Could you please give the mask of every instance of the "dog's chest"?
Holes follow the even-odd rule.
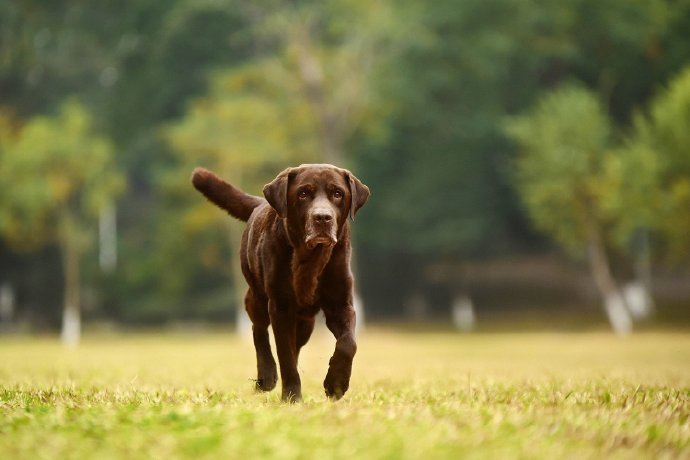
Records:
[[[324,270],[329,261],[332,252],[330,248],[324,248],[321,250],[315,250],[313,256],[309,258],[300,260],[294,256],[291,264],[292,272],[292,285],[295,298],[298,305],[299,309],[304,309],[309,311],[314,310],[318,311],[316,304],[318,300],[318,294],[321,281]]]

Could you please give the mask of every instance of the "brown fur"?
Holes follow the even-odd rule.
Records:
[[[348,216],[352,218],[368,199],[370,190],[348,171],[329,165],[302,165],[284,171],[263,189],[265,199],[246,194],[205,169],[196,168],[192,176],[193,185],[212,202],[233,216],[248,223],[242,238],[240,253],[242,271],[248,284],[245,306],[252,323],[258,370],[257,389],[270,392],[277,384],[277,370],[269,342],[268,326],[272,325],[280,368],[283,400],[296,401],[301,399],[301,383],[297,368],[299,350],[309,339],[313,330],[315,315],[322,309],[328,327],[336,338],[336,345],[324,383],[327,396],[338,399],[348,390],[353,358],[357,348],[354,335],[355,313],[352,302],[353,279],[350,269],[350,232]]]

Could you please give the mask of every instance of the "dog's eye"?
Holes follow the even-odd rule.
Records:
[[[300,190],[297,195],[299,199],[306,199],[309,195],[307,191],[305,190]]]
[[[339,190],[335,190],[333,193],[333,197],[336,199],[342,199],[343,197],[343,192],[342,192]]]

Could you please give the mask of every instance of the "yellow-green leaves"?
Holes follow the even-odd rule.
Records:
[[[611,135],[610,123],[595,96],[586,89],[575,86],[566,86],[542,98],[530,112],[523,116],[510,120],[507,127],[508,134],[516,140],[522,150],[517,162],[517,186],[523,201],[536,226],[552,236],[561,244],[573,250],[582,249],[586,240],[586,220],[600,214],[598,203],[604,171],[603,165],[608,151]]]
[[[57,115],[35,117],[13,131],[3,128],[0,134],[0,182],[3,192],[0,202],[0,231],[12,242],[21,247],[30,248],[67,235],[59,235],[61,229],[85,226],[87,222],[95,219],[101,209],[124,189],[124,180],[113,164],[113,149],[108,141],[94,133],[90,114],[75,101],[66,101]],[[66,219],[76,222],[69,225],[63,224]]]
[[[687,255],[690,245],[690,167],[690,68],[688,68],[652,101],[649,115],[637,114],[633,129],[622,142],[614,143],[610,121],[594,94],[582,88],[567,86],[544,96],[529,113],[508,121],[507,132],[520,146],[521,152],[517,161],[517,185],[524,203],[536,225],[566,247],[577,249],[584,247],[583,216],[595,217],[604,230],[606,241],[623,250],[628,249],[634,233],[643,228],[653,232],[671,259],[679,259]]]
[[[626,150],[630,152],[640,151],[647,152],[648,163],[640,167],[634,176],[646,177],[651,166],[655,168],[656,186],[652,198],[655,202],[653,227],[661,237],[665,247],[665,252],[671,260],[679,260],[687,257],[690,247],[690,183],[690,67],[686,67],[652,102],[648,116],[638,115],[636,119],[635,128]]]

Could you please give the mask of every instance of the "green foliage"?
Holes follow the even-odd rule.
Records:
[[[102,207],[109,203],[124,189],[123,177],[114,168],[112,147],[106,139],[94,133],[89,113],[75,101],[67,101],[55,117],[36,117],[13,133],[5,131],[0,142],[0,185],[10,193],[4,193],[0,199],[0,230],[8,241],[30,248],[59,240],[69,239],[85,241],[88,236],[89,221],[94,222]]]
[[[546,232],[561,244],[575,251],[583,249],[589,240],[588,225],[592,219],[602,220],[600,196],[606,196],[604,172],[604,165],[611,146],[612,133],[607,116],[601,107],[595,95],[582,87],[566,86],[543,97],[532,110],[525,115],[512,119],[507,125],[507,132],[520,145],[522,152],[516,162],[517,174],[517,185],[526,208],[538,228]]]
[[[390,111],[389,101],[378,94],[375,82],[383,75],[394,53],[391,45],[404,34],[393,3],[388,1],[372,3],[359,0],[340,0],[331,2],[305,2],[297,5],[283,2],[267,7],[257,7],[252,32],[263,49],[254,61],[258,70],[274,90],[263,93],[277,106],[289,105],[301,108],[296,127],[290,119],[281,118],[278,122],[286,125],[286,129],[306,136],[308,143],[300,155],[343,165],[348,163],[347,143],[357,136],[366,137],[380,132],[383,119]],[[262,92],[261,86],[255,86],[250,92]]]
[[[499,247],[504,242],[506,223],[502,215],[505,203],[504,172],[499,166],[503,159],[502,146],[494,134],[494,118],[501,110],[505,75],[520,75],[515,66],[518,61],[507,57],[514,53],[519,56],[521,47],[519,21],[507,20],[507,16],[487,14],[497,5],[443,3],[431,8],[412,5],[403,11],[400,21],[412,29],[396,44],[400,49],[390,72],[377,85],[378,90],[394,101],[395,110],[387,119],[387,135],[374,139],[359,139],[357,160],[375,194],[361,220],[361,242],[371,251],[380,249],[387,253],[405,253],[426,259],[453,257],[475,253],[477,248]],[[519,97],[523,86],[516,84],[517,91],[510,94]],[[533,62],[526,59],[524,69]]]
[[[687,231],[690,226],[690,153],[688,149],[690,142],[690,68],[686,68],[673,78],[666,88],[657,95],[651,103],[648,116],[638,115],[629,143],[628,154],[635,152],[644,152],[646,161],[635,174],[639,176],[640,171],[644,172],[643,177],[652,172],[656,178],[655,189],[649,193],[648,200],[653,202],[654,219],[648,219],[647,226],[658,231],[671,258],[677,261],[683,259],[690,249],[690,236]]]
[[[640,230],[653,230],[658,226],[662,201],[660,177],[663,161],[663,156],[643,145],[627,142],[621,147],[614,148],[607,156],[604,166],[602,185],[598,191],[597,197],[601,213],[610,224],[609,240],[622,251],[634,249],[632,243],[635,236]]]
[[[358,148],[360,163],[371,177],[370,184],[378,197],[363,217],[367,246],[374,250],[382,249],[387,253],[410,252],[421,258],[487,256],[522,250],[539,243],[530,230],[513,188],[512,148],[503,141],[502,119],[532,106],[542,92],[569,80],[582,81],[610,103],[617,120],[629,118],[631,109],[648,95],[650,82],[663,77],[658,67],[668,64],[668,57],[660,53],[659,37],[668,32],[669,6],[663,1],[570,2],[494,0],[461,2],[436,2],[433,9],[409,1],[411,12],[404,9],[400,20],[405,24],[413,23],[414,31],[397,43],[402,48],[390,77],[380,82],[380,91],[392,94],[398,109],[388,120],[389,133],[384,142],[372,145],[365,138]],[[678,6],[675,15],[687,8]]]
[[[251,345],[228,333],[154,336],[139,335],[86,337],[81,348],[67,354],[53,340],[39,338],[6,340],[0,343],[0,434],[0,456],[4,458],[278,458],[282,459],[377,458],[627,458],[686,457],[690,448],[688,426],[690,342],[686,333],[648,333],[622,341],[605,334],[519,334],[461,335],[449,333],[397,333],[368,330],[361,339],[350,390],[343,400],[334,404],[325,398],[321,383],[333,341],[318,332],[300,356],[306,401],[296,405],[281,404],[278,392],[259,394],[253,392],[254,354]]]
[[[210,75],[214,69],[243,64],[254,50],[247,28],[245,3],[233,0],[213,1],[193,1],[183,0],[140,2],[135,0],[119,6],[118,30],[113,33],[117,58],[113,64],[117,77],[99,106],[107,129],[118,149],[118,163],[126,172],[132,187],[122,200],[119,216],[119,259],[123,268],[103,283],[106,308],[112,316],[131,322],[159,323],[170,320],[208,318],[228,320],[231,316],[230,303],[232,289],[228,282],[228,261],[231,255],[226,227],[216,225],[221,214],[204,205],[189,185],[189,174],[197,162],[173,152],[162,132],[184,114],[193,99],[202,96],[209,87]]]
[[[318,160],[318,139],[314,126],[314,115],[299,94],[299,86],[295,79],[280,66],[270,62],[264,62],[216,74],[213,78],[207,95],[192,102],[185,118],[169,127],[165,132],[165,136],[180,155],[185,166],[200,164],[207,165],[230,179],[242,180],[244,174],[261,168],[278,170],[279,165]],[[279,80],[284,86],[276,85]]]
[[[690,241],[685,230],[690,223],[690,160],[687,150],[690,140],[687,128],[690,123],[690,70],[686,70],[672,80],[668,88],[653,99],[648,117],[638,113],[631,134],[620,144],[614,143],[609,120],[601,108],[594,94],[581,88],[566,87],[544,96],[531,112],[508,123],[507,131],[520,145],[523,151],[517,162],[518,186],[525,205],[537,226],[571,249],[581,249],[588,240],[587,221],[594,218],[606,231],[606,239],[623,251],[630,251],[633,236],[642,229],[651,230],[673,259],[680,260],[690,247]]]

